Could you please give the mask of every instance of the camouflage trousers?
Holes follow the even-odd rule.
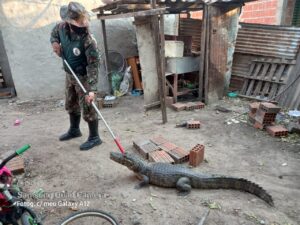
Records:
[[[91,104],[86,103],[84,93],[75,79],[71,74],[67,73],[66,72],[65,89],[65,109],[69,112],[67,113],[81,114],[81,109],[83,112],[83,119],[87,122],[96,120],[98,117],[96,112],[92,106]],[[89,90],[88,85],[86,77],[80,76],[78,78],[86,89]]]

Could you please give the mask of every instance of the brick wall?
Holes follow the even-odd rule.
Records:
[[[280,23],[277,19],[277,10],[279,6],[278,5],[279,0],[259,0],[257,1],[248,3],[243,7],[242,12],[240,19],[240,22],[265,24],[276,25]],[[191,18],[198,19],[202,19],[202,11],[198,11],[200,12],[191,12]],[[288,0],[291,1],[293,0]]]
[[[258,0],[260,1],[252,2],[248,3],[243,7],[242,12],[240,19],[241,22],[252,23],[269,24],[274,25],[278,24],[277,17],[277,12],[278,4],[279,0]]]

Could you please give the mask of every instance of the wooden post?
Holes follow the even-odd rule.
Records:
[[[206,43],[207,25],[208,21],[207,14],[208,13],[207,9],[207,5],[204,4],[203,9],[202,30],[201,37],[201,50],[199,66],[199,87],[198,91],[199,95],[198,97],[200,101],[203,101],[204,97],[205,99],[204,90],[204,86],[205,78],[204,80],[205,75],[206,49]]]
[[[208,5],[208,14],[207,35],[206,39],[207,47],[206,52],[208,65],[207,65],[205,85],[206,99],[206,103],[211,103],[218,100],[222,99],[228,90],[231,73],[232,61],[233,57],[234,49],[238,28],[238,21],[240,9],[239,6],[225,7],[227,6],[216,6]]]
[[[108,76],[108,74],[110,71],[108,60],[109,60],[108,57],[108,53],[107,40],[106,29],[105,20],[101,20],[102,42],[102,44],[104,52],[105,63],[106,73],[107,78]],[[109,81],[110,87],[109,89],[111,93],[111,80],[108,78]]]
[[[160,95],[160,99],[162,115],[163,124],[167,123],[166,103],[165,100],[165,88],[166,84],[165,71],[164,42],[164,24],[163,13],[160,17],[160,24],[157,15],[152,16],[152,25],[154,33],[155,41],[156,63],[157,67],[158,83]],[[151,4],[153,9],[156,8],[156,0],[151,0]]]

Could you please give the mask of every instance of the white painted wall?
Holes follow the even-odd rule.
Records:
[[[62,0],[0,0],[0,28],[2,33],[4,44],[17,94],[20,99],[40,99],[52,97],[63,97],[64,93],[64,73],[61,60],[52,53],[52,49],[49,40],[51,30],[60,19],[59,14],[60,6],[68,3],[68,1]],[[109,49],[116,50],[122,53],[125,57],[137,55],[135,31],[131,20],[112,20],[107,23],[108,44]],[[91,29],[99,43],[99,47],[101,50],[100,42],[101,44],[100,35],[100,21],[93,17],[91,23]],[[107,90],[106,76],[102,67],[99,77],[99,89],[103,91]],[[96,0],[83,1],[79,0],[88,10],[100,6],[100,1]]]

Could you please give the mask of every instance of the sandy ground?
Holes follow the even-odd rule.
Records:
[[[134,189],[134,185],[138,182],[136,178],[128,169],[117,164],[109,159],[109,151],[118,151],[105,127],[101,124],[100,132],[104,142],[100,147],[88,152],[80,152],[78,147],[87,138],[87,123],[81,123],[83,137],[67,142],[58,142],[58,135],[64,132],[68,127],[68,116],[58,100],[42,102],[9,103],[5,100],[0,100],[0,145],[1,153],[17,148],[29,142],[33,147],[24,155],[26,163],[26,173],[18,178],[26,193],[33,193],[40,189],[48,193],[58,193],[63,194],[75,192],[83,194],[88,192],[100,195],[91,199],[86,196],[71,199],[64,196],[53,201],[66,200],[72,202],[83,203],[78,209],[95,208],[110,212],[124,225],[136,224],[151,225],[196,225],[207,208],[207,202],[217,203],[220,209],[212,209],[205,224],[212,225],[231,225],[252,224],[293,225],[300,224],[300,172],[300,146],[299,142],[295,144],[283,142],[279,139],[273,138],[266,133],[255,129],[244,123],[228,125],[224,123],[225,119],[234,116],[234,113],[217,113],[213,107],[208,107],[203,110],[176,112],[168,109],[169,122],[161,126],[161,114],[159,110],[154,110],[144,114],[141,97],[124,97],[118,106],[112,109],[104,109],[103,113],[111,125],[113,130],[120,136],[123,144],[128,151],[132,151],[132,141],[137,138],[148,138],[158,135],[163,135],[176,144],[184,148],[189,149],[198,143],[205,144],[206,148],[205,157],[207,161],[193,170],[197,171],[228,175],[246,178],[257,183],[266,189],[274,197],[275,207],[271,207],[253,195],[237,191],[227,190],[193,190],[191,194],[185,197],[179,197],[174,189],[165,189],[152,186],[139,190]],[[45,224],[57,224],[59,220],[72,212],[71,207],[63,207],[39,206],[35,205],[35,209],[43,218]],[[175,128],[175,124],[191,118],[198,119],[202,122],[202,128],[198,130],[188,130],[184,128]],[[245,103],[238,100],[226,101],[226,105],[235,111],[242,112],[246,110]],[[51,202],[51,199],[33,200],[28,198],[28,202],[43,203]],[[14,122],[17,118],[21,119],[21,126],[13,126]]]

